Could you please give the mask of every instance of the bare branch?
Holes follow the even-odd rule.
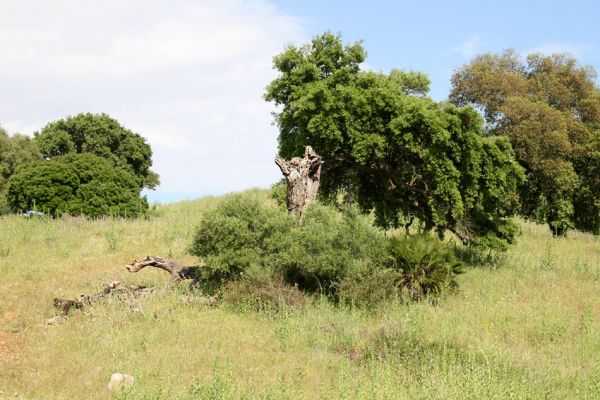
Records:
[[[201,279],[199,267],[195,266],[183,266],[171,260],[156,256],[148,256],[139,261],[135,260],[125,266],[129,272],[134,273],[139,271],[144,268],[149,266],[158,268],[168,272],[171,276],[171,283],[177,283],[183,280],[192,279],[192,286],[196,285]]]

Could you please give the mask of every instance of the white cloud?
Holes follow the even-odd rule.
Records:
[[[549,42],[528,50],[524,52],[526,56],[527,54],[540,53],[546,55],[550,55],[558,53],[568,53],[578,58],[582,57],[594,50],[593,46],[571,43]]]
[[[475,34],[470,37],[462,42],[458,45],[448,50],[446,53],[451,54],[459,54],[462,58],[467,59],[471,58],[480,53],[485,44],[484,38],[480,34]]]
[[[101,2],[84,0],[26,1],[0,0],[0,78],[0,124],[13,132],[32,133],[48,122],[81,112],[106,112],[128,127],[148,138],[154,152],[154,170],[160,174],[162,183],[157,193],[159,198],[170,197],[169,193],[215,193],[255,186],[265,186],[279,178],[279,173],[272,160],[275,154],[277,131],[271,124],[273,107],[262,99],[264,88],[276,74],[271,68],[271,58],[282,51],[286,43],[306,41],[302,21],[284,14],[268,2],[259,0],[227,0],[218,2],[194,0],[106,0]]]

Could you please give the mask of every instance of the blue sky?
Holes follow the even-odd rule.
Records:
[[[498,52],[506,48],[514,48],[524,54],[537,51],[547,53],[555,51],[573,53],[582,63],[594,65],[600,71],[600,1],[464,1],[359,1],[275,0],[276,4],[285,12],[303,18],[305,29],[317,33],[327,30],[342,33],[345,40],[350,41],[363,40],[368,53],[367,63],[372,69],[387,71],[392,68],[411,69],[426,72],[432,81],[431,96],[437,100],[443,100],[448,96],[451,71],[467,62],[476,54],[487,52]]]
[[[0,125],[11,133],[32,134],[49,122],[82,112],[107,113],[125,126],[147,138],[153,149],[153,169],[162,176],[160,188],[147,194],[151,201],[166,202],[257,187],[267,187],[281,177],[273,161],[277,148],[277,129],[272,124],[273,106],[262,99],[265,87],[276,75],[272,68],[272,57],[284,50],[285,44],[302,44],[324,31],[340,32],[347,43],[362,39],[369,56],[365,66],[378,72],[398,68],[426,72],[431,80],[431,97],[443,101],[448,95],[452,71],[469,61],[474,55],[513,47],[522,54],[533,53],[571,52],[583,64],[590,64],[600,71],[600,2],[586,1],[430,1],[408,2],[401,1],[181,0],[18,0],[0,0],[0,113]]]

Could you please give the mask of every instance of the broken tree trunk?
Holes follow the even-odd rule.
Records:
[[[139,271],[144,268],[149,266],[158,268],[168,272],[171,276],[171,283],[175,284],[183,280],[192,279],[191,287],[197,286],[201,279],[200,269],[196,266],[183,266],[171,260],[156,256],[148,256],[139,261],[133,260],[130,264],[126,265],[126,268],[129,272],[134,273]]]
[[[109,295],[118,294],[116,295],[123,294],[136,298],[141,296],[154,290],[155,289],[140,285],[130,286],[124,286],[118,281],[114,281],[108,285],[101,291],[97,293],[81,295],[78,300],[73,300],[54,298],[53,305],[60,310],[59,314],[47,321],[47,324],[52,325],[56,323],[62,319],[67,317],[72,309],[81,309],[90,305]]]
[[[296,212],[302,215],[305,210],[310,203],[316,200],[317,193],[319,189],[321,168],[323,161],[310,146],[306,146],[305,153],[303,158],[295,157],[288,161],[284,160],[279,157],[275,157],[275,162],[278,166],[286,179],[287,185],[287,195],[286,199],[288,212]]]
[[[128,298],[137,298],[147,293],[154,291],[157,287],[148,287],[139,285],[127,286],[122,285],[120,281],[114,281],[108,285],[100,292],[91,294],[81,295],[78,300],[72,300],[56,298],[53,301],[54,306],[60,310],[60,313],[47,321],[47,325],[53,325],[67,317],[72,309],[81,309],[91,305],[104,297],[111,295],[116,295],[119,299]],[[196,288],[201,279],[200,267],[194,266],[183,266],[173,261],[156,256],[148,256],[139,261],[135,260],[125,266],[129,272],[135,273],[146,267],[150,266],[159,268],[168,272],[171,276],[171,285],[190,278],[192,281],[190,288]],[[195,298],[187,295],[182,301],[186,303],[190,303],[194,302],[207,305],[212,305],[216,304],[216,297],[201,297]]]

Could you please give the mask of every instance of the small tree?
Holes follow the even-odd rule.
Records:
[[[437,103],[426,97],[429,81],[424,74],[394,70],[387,74],[360,71],[360,65],[367,55],[359,43],[344,46],[340,37],[326,32],[303,47],[291,46],[274,58],[274,65],[280,74],[267,88],[265,98],[281,107],[275,118],[279,129],[279,155],[287,159],[302,155],[306,146],[310,144],[323,159],[321,190],[325,197],[333,198],[342,190],[350,194],[364,210],[374,210],[381,225],[392,226],[409,223],[416,217],[423,225],[424,230],[452,230],[465,244],[488,238],[484,243],[502,247],[512,241],[514,230],[509,228],[509,219],[518,204],[517,186],[523,181],[523,170],[516,162],[508,139],[484,136],[482,118],[471,107],[459,108],[447,103]]]

